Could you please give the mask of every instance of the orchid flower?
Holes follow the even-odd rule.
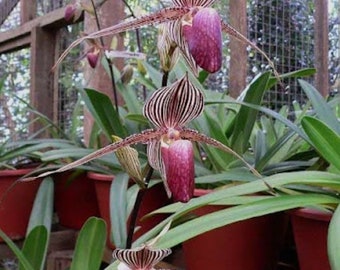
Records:
[[[131,135],[122,140],[109,145],[94,152],[78,160],[64,166],[57,170],[41,174],[37,177],[44,177],[50,174],[66,171],[109,153],[114,152],[124,147],[138,143],[143,143],[147,144],[147,153],[149,162],[152,167],[160,171],[167,191],[169,196],[172,196],[175,201],[187,202],[193,195],[194,181],[194,159],[193,155],[192,142],[202,142],[218,148],[232,154],[239,159],[244,162],[253,173],[260,176],[257,171],[244,160],[241,156],[225,145],[203,134],[199,133],[195,130],[185,127],[188,123],[200,115],[204,106],[203,95],[200,90],[191,83],[186,72],[183,77],[169,86],[161,88],[154,92],[145,104],[143,113],[155,127],[155,129],[147,129],[138,134]]]
[[[154,270],[154,266],[158,263],[165,257],[172,253],[170,249],[152,249],[146,245],[142,245],[144,246],[132,249],[115,249],[113,252],[113,257],[121,262],[121,263],[118,267],[119,270]]]
[[[143,26],[155,24],[163,24],[161,27],[161,37],[158,44],[161,60],[169,56],[166,55],[176,50],[179,50],[196,76],[198,73],[198,66],[212,73],[220,69],[222,61],[222,31],[251,46],[262,54],[273,68],[276,76],[278,76],[273,64],[264,52],[235,29],[228,24],[223,22],[216,10],[210,7],[216,0],[172,0],[174,6],[165,8],[155,13],[123,22],[89,34],[74,41],[62,54],[56,64],[57,65],[63,60],[70,50],[84,41],[110,35],[115,35],[122,32],[139,28]],[[169,63],[176,61],[170,59]],[[173,56],[176,58],[178,53]]]

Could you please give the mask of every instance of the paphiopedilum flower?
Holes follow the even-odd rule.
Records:
[[[119,270],[154,270],[154,266],[158,263],[165,257],[172,253],[170,249],[153,249],[146,245],[142,245],[144,246],[132,249],[115,249],[113,252],[113,257],[121,262],[121,263],[118,267]]]
[[[144,16],[120,23],[104,29],[89,34],[73,42],[67,50],[60,57],[57,63],[58,65],[71,49],[87,39],[95,39],[103,36],[112,35],[131,30],[144,26],[158,23],[163,24],[162,28],[160,32],[161,36],[158,43],[158,46],[161,57],[161,63],[168,63],[161,68],[166,69],[170,67],[168,64],[174,63],[178,53],[171,54],[176,50],[179,50],[189,65],[196,75],[198,74],[198,66],[210,72],[214,72],[220,69],[222,61],[222,31],[233,36],[251,46],[262,54],[268,60],[270,65],[273,67],[272,63],[265,53],[235,29],[228,24],[223,22],[217,12],[210,7],[216,0],[172,0],[174,7],[165,8],[150,15]]]
[[[147,144],[147,153],[149,162],[152,167],[160,171],[167,191],[169,196],[173,196],[176,201],[186,202],[193,196],[194,176],[194,170],[193,153],[191,141],[202,142],[213,146],[230,153],[241,160],[255,173],[257,173],[249,164],[244,161],[242,157],[223,144],[207,136],[184,126],[201,114],[204,105],[203,96],[200,90],[191,83],[186,73],[181,79],[169,86],[161,88],[153,93],[144,106],[144,114],[156,128],[145,130],[139,134],[132,135],[122,140],[109,145],[90,154],[55,171],[42,174],[38,177],[43,177],[52,173],[61,172],[68,170],[102,156],[127,146],[138,143],[143,143]]]

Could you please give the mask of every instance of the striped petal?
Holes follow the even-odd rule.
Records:
[[[178,6],[193,7],[199,7],[199,6],[203,7],[207,7],[212,5],[216,0],[172,0],[174,6]]]
[[[192,25],[183,25],[183,33],[188,43],[190,53],[193,57],[197,65],[208,72],[213,73],[217,71],[221,68],[222,62],[222,36],[221,21],[220,17],[215,9],[209,8],[203,8],[198,11],[194,16],[192,21]]]
[[[168,23],[168,31],[170,39],[174,41],[176,43],[180,50],[183,57],[187,63],[189,67],[193,72],[195,76],[198,76],[198,66],[195,61],[189,50],[189,47],[187,42],[184,37],[183,29],[182,28],[183,21],[184,20],[181,19]]]
[[[177,62],[177,61],[179,57],[179,49],[176,43],[170,38],[169,31],[171,27],[170,23],[164,23],[159,26],[159,30],[158,41],[157,46],[160,57],[160,62],[162,70],[166,72],[169,72]]]
[[[170,249],[152,249],[147,246],[142,246],[142,247],[131,249],[115,249],[113,252],[113,258],[114,258],[125,264],[132,270],[150,270],[165,257],[172,253]]]
[[[195,183],[194,182],[194,158],[193,147],[192,143],[188,140],[177,140],[168,144],[162,144],[161,150],[162,158],[164,165],[167,185],[171,193],[172,197],[174,201],[184,202],[188,202],[193,196]]]
[[[186,73],[182,78],[171,85],[160,89],[154,92],[145,104],[143,110],[144,115],[156,126],[159,128],[166,128],[179,129],[198,116],[202,112],[204,104],[203,99],[203,95],[200,90],[193,85],[190,81]]]
[[[56,68],[61,62],[68,54],[70,50],[77,46],[84,41],[98,38],[110,35],[113,35],[128,31],[129,30],[133,30],[139,28],[143,26],[172,21],[182,18],[182,17],[191,10],[187,7],[183,6],[179,6],[173,7],[163,9],[150,15],[140,17],[111,26],[90,34],[86,36],[80,38],[71,43],[71,44],[61,55],[56,63],[53,68]]]

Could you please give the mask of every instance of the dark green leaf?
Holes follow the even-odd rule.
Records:
[[[340,136],[333,131],[330,127],[323,122],[313,117],[305,116],[302,120],[302,125],[305,131],[311,140],[313,144],[316,149],[329,163],[333,165],[340,171]]]
[[[305,81],[299,79],[299,83],[311,102],[318,118],[331,128],[338,134],[340,134],[340,125],[339,121],[336,116],[331,107],[325,100],[319,92],[311,85]]]
[[[231,143],[232,149],[236,152],[240,154],[244,153],[247,149],[249,145],[249,139],[255,122],[257,117],[257,110],[242,105],[236,117],[235,123],[235,127],[233,131]],[[245,93],[244,102],[253,104],[257,105],[261,105],[262,99],[264,94],[267,89],[267,84],[271,73],[267,72],[255,78],[249,86]]]
[[[92,89],[86,89],[83,91],[81,91],[83,99],[87,107],[92,115],[94,119],[103,131],[109,140],[111,141],[111,135],[115,135],[123,138],[127,135],[126,131],[122,125],[118,114],[111,101],[109,97],[104,94]]]

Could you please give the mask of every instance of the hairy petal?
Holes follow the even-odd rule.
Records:
[[[250,165],[244,158],[227,146],[216,140],[198,132],[198,131],[186,128],[181,131],[181,138],[189,140],[208,144],[221,150],[231,154],[244,163],[255,176],[262,177],[259,172]]]
[[[143,26],[150,25],[157,23],[161,23],[176,20],[180,18],[190,11],[189,7],[182,6],[180,7],[172,7],[163,9],[150,15],[144,16],[120,23],[103,29],[92,33],[88,35],[78,39],[71,43],[71,45],[63,52],[54,66],[53,69],[60,64],[61,61],[65,58],[72,48],[77,46],[84,41],[90,39],[94,39],[105,36],[118,34],[126,31],[135,29]]]
[[[281,81],[280,76],[276,69],[274,64],[266,54],[263,50],[260,49],[257,45],[252,42],[247,38],[239,32],[234,28],[228,24],[222,21],[221,20],[222,31],[228,34],[250,46],[257,51],[267,60],[269,64],[272,68],[275,76],[278,80],[279,82]]]
[[[204,8],[195,13],[193,18],[192,25],[183,25],[183,32],[187,42],[188,42],[189,50],[195,61],[201,68],[207,71],[212,73],[217,71],[221,68],[222,62],[222,36],[221,21],[220,17],[215,9],[211,8]]]
[[[125,138],[121,141],[116,142],[100,149],[80,159],[70,163],[56,170],[47,172],[39,175],[36,177],[31,177],[24,180],[33,180],[36,178],[44,177],[49,175],[55,173],[63,172],[84,164],[90,161],[98,158],[110,153],[112,153],[122,148],[133,144],[142,143],[148,143],[154,140],[159,140],[162,135],[167,133],[163,130],[153,130],[149,129],[144,131],[139,134],[134,134]]]
[[[186,73],[182,78],[171,85],[160,89],[154,92],[145,104],[143,110],[144,115],[156,126],[160,128],[171,128],[178,129],[197,117],[202,112],[204,104],[203,95],[200,90],[191,83]]]
[[[162,158],[164,165],[166,177],[166,182],[168,186],[173,197],[174,201],[186,202],[190,200],[193,196],[195,183],[194,182],[194,158],[193,147],[191,142],[187,140],[177,140],[168,145],[162,145],[161,150]]]
[[[172,253],[170,249],[152,249],[147,246],[142,246],[142,247],[131,249],[118,249],[118,248],[113,251],[113,257],[121,262],[125,263],[131,270],[150,270],[159,262],[165,257]]]

